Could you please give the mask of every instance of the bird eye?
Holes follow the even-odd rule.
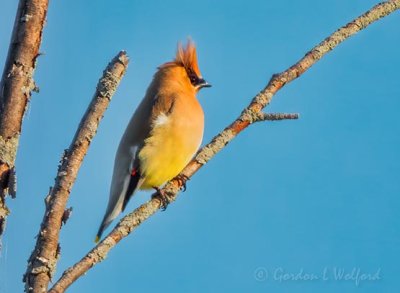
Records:
[[[195,84],[196,83],[198,79],[197,76],[193,75],[192,75],[189,77],[192,84]]]
[[[187,69],[187,74],[190,81],[193,86],[196,86],[197,85],[199,81],[199,77],[197,75],[193,70],[189,69]]]

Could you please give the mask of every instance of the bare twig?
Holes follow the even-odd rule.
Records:
[[[259,112],[257,116],[254,120],[253,122],[273,121],[284,120],[291,120],[300,118],[298,113],[269,113]]]
[[[275,93],[279,90],[286,84],[297,78],[307,70],[326,54],[346,39],[363,29],[375,21],[388,15],[400,7],[400,0],[392,0],[377,5],[364,14],[360,16],[335,32],[306,54],[301,60],[285,71],[272,77],[267,86],[256,96],[255,96],[250,104],[233,123],[228,126],[209,143],[201,149],[195,157],[185,168],[181,173],[189,178],[195,173],[244,129],[254,122],[259,120],[261,110],[268,105]],[[54,285],[49,292],[54,293],[60,293],[65,291],[71,284],[95,265],[105,259],[109,250],[115,246],[119,241],[130,233],[144,221],[156,212],[163,205],[158,197],[154,197],[131,213],[124,217],[110,233],[105,238],[77,263],[65,271],[62,276]],[[183,183],[181,179],[172,179],[163,189],[163,193],[169,196],[170,200],[174,201]]]
[[[37,58],[42,37],[42,32],[48,8],[48,0],[20,0],[16,15],[7,58],[0,83],[0,237],[5,229],[6,216],[10,213],[5,203],[5,197],[7,194],[16,195],[11,192],[16,190],[15,184],[15,180],[10,180],[10,176],[15,179],[15,169],[14,167],[23,117],[32,91],[36,88],[33,78]]]
[[[68,150],[65,151],[61,159],[54,187],[52,187],[45,201],[46,205],[45,213],[37,239],[36,245],[28,261],[28,266],[24,278],[26,292],[46,292],[50,280],[54,272],[59,255],[59,250],[58,242],[62,221],[65,220],[65,209],[69,195],[84,157],[93,138],[104,113],[107,108],[112,97],[127,68],[128,60],[126,53],[122,51],[109,63],[98,83],[94,96],[80,123],[75,135]]]

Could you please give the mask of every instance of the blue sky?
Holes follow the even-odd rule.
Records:
[[[254,124],[238,137],[192,178],[185,193],[164,212],[158,213],[112,250],[106,260],[94,268],[70,288],[70,292],[392,292],[399,291],[400,233],[400,164],[399,80],[400,14],[396,12],[343,43],[300,78],[287,86],[275,96],[267,112],[299,112],[301,120]],[[201,72],[213,87],[198,94],[206,115],[205,143],[236,117],[255,94],[263,88],[273,73],[283,71],[329,34],[378,2],[368,0],[302,1],[113,1],[51,1],[41,52],[46,53],[39,58],[35,78],[41,93],[34,94],[25,118],[17,161],[18,198],[8,202],[11,210],[0,259],[0,292],[21,292],[23,287],[21,280],[44,210],[43,199],[53,182],[61,152],[67,147],[90,100],[102,71],[111,58],[121,49],[125,49],[131,58],[130,66],[107,112],[81,169],[68,205],[74,208],[73,215],[61,232],[62,253],[57,272],[57,279],[64,269],[77,261],[93,246],[93,240],[106,206],[115,150],[131,114],[138,104],[158,65],[173,58],[177,42],[191,36],[197,44]],[[4,0],[0,13],[0,67],[3,67],[18,1]],[[339,280],[334,274],[334,269],[349,273],[355,269],[367,274],[378,274],[380,280],[360,282]],[[318,280],[282,280],[282,273],[298,274],[318,276]],[[134,197],[126,210],[131,210],[149,198],[149,193],[141,192]],[[322,279],[324,269],[328,279]]]

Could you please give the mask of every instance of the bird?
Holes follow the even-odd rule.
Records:
[[[107,208],[96,237],[95,242],[99,241],[103,232],[118,215],[125,210],[129,200],[137,190],[159,189],[166,182],[177,176],[197,152],[202,142],[204,129],[204,115],[203,110],[196,96],[200,89],[212,86],[202,77],[199,68],[196,47],[193,41],[189,39],[185,46],[178,42],[176,55],[174,59],[159,66],[142,100],[132,116],[120,141],[115,157],[114,166]]]

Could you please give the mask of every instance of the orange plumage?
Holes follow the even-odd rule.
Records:
[[[171,62],[168,62],[164,64],[159,67],[160,68],[171,66],[181,66],[185,68],[187,72],[192,72],[198,76],[199,77],[201,77],[201,75],[198,64],[196,48],[194,43],[190,40],[189,39],[185,47],[184,48],[180,42],[178,46],[175,59]]]

